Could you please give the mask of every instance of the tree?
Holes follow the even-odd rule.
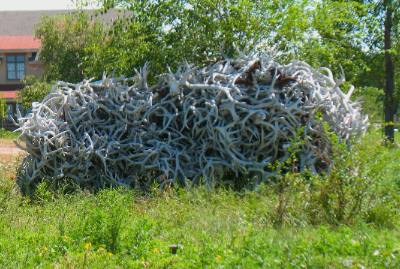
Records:
[[[101,67],[104,61],[107,71],[115,70],[117,74],[131,75],[134,69],[149,61],[154,73],[165,72],[168,65],[173,69],[179,64],[185,61],[198,65],[207,63],[223,56],[231,57],[239,50],[243,51],[253,48],[256,43],[262,41],[284,53],[280,61],[289,61],[295,58],[305,60],[315,67],[324,66],[329,67],[338,73],[344,68],[347,79],[356,84],[360,81],[360,74],[364,73],[368,68],[363,49],[364,40],[367,35],[364,31],[367,23],[364,19],[368,11],[367,6],[359,1],[336,1],[332,0],[316,1],[297,0],[285,1],[266,1],[204,0],[200,1],[182,0],[155,1],[117,0],[99,0],[105,10],[115,7],[130,11],[130,15],[119,20],[113,25],[111,33],[107,37],[106,46],[97,46],[90,52],[97,63],[92,66]]]
[[[187,0],[145,1],[128,0],[104,1],[99,0],[103,5],[104,11],[116,7],[126,10],[129,15],[121,18],[115,22],[107,36],[103,46],[95,46],[89,49],[95,63],[91,66],[98,67],[105,67],[106,71],[114,71],[118,74],[131,75],[135,68],[143,66],[146,62],[150,62],[150,69],[154,75],[167,71],[168,66],[173,70],[180,64],[186,61],[192,64],[199,65],[207,64],[223,57],[231,57],[240,51],[245,51],[254,47],[257,42],[263,41],[272,45],[279,44],[280,49],[287,49],[289,44],[295,44],[305,29],[307,22],[307,13],[301,13],[308,1],[302,0],[267,1],[233,0],[205,0],[201,1]]]
[[[352,83],[356,82],[359,74],[367,69],[361,47],[362,38],[359,36],[363,27],[362,17],[368,10],[358,1],[343,1],[326,0],[317,2],[302,0],[267,1],[231,0],[205,0],[199,1],[183,0],[148,1],[126,0],[98,0],[103,6],[102,13],[116,7],[126,11],[125,15],[116,20],[110,28],[103,29],[101,42],[85,42],[79,51],[80,58],[71,62],[75,63],[66,65],[70,71],[88,76],[100,77],[103,72],[129,76],[135,73],[133,69],[142,67],[146,62],[150,62],[150,68],[154,75],[167,71],[167,67],[174,69],[180,64],[186,61],[193,64],[202,65],[213,61],[224,56],[231,57],[238,52],[253,48],[255,44],[262,41],[285,53],[283,61],[295,58],[303,59],[315,66],[327,66],[339,72],[341,64]],[[44,32],[51,33],[43,37],[65,36],[65,32],[70,32],[71,23],[63,27],[54,27],[55,23],[49,23]],[[73,39],[63,39],[63,43],[50,40],[49,44],[57,44],[61,51],[69,51],[65,48]],[[54,56],[54,46],[43,47],[47,55]],[[93,25],[83,23],[87,32],[92,32]]]
[[[364,77],[370,78],[373,77],[379,77],[378,83],[384,90],[383,107],[385,140],[390,143],[395,142],[394,132],[395,116],[398,106],[398,98],[399,90],[396,91],[396,69],[398,69],[400,62],[399,55],[396,51],[400,48],[400,40],[397,34],[400,26],[400,2],[395,0],[370,0],[364,2],[369,3],[370,9],[370,13],[378,23],[376,29],[370,29],[370,38],[369,42],[370,50],[374,52],[374,63],[371,64],[373,75],[370,74]]]
[[[383,68],[384,51],[383,40],[383,3],[378,5],[375,0],[366,1],[356,0],[351,1],[331,0],[314,1],[300,0],[265,1],[235,0],[168,0],[158,1],[116,0],[92,0],[102,5],[99,15],[114,7],[126,13],[107,26],[98,25],[83,12],[70,16],[44,19],[37,32],[43,42],[42,59],[46,67],[46,81],[60,79],[74,82],[91,77],[100,78],[104,72],[115,75],[133,76],[134,70],[143,66],[146,62],[150,62],[150,79],[156,79],[155,75],[168,71],[168,67],[174,70],[185,61],[200,66],[214,61],[222,57],[231,57],[240,51],[246,51],[261,41],[275,47],[282,52],[280,61],[287,61],[296,58],[306,61],[315,67],[325,66],[331,68],[340,77],[342,66],[347,80],[358,88],[355,96],[361,97],[364,102],[369,102],[365,107],[374,114],[374,121],[383,114],[378,112],[379,106],[375,102],[383,103],[380,89],[384,89],[385,75]],[[399,40],[393,35],[393,48],[399,47]],[[372,12],[372,7],[380,11],[377,13]],[[373,91],[374,97],[366,96]],[[395,59],[394,68],[398,65]],[[393,103],[391,111],[395,110]]]
[[[85,49],[89,47],[101,44],[104,40],[104,30],[103,25],[99,22],[90,18],[89,14],[82,11],[53,17],[44,17],[36,29],[36,35],[42,42],[42,46],[40,54],[40,59],[44,66],[45,70],[45,75],[44,80],[49,81],[62,80],[72,82],[78,82],[85,78],[91,74],[85,74],[85,68],[82,63],[91,64],[89,55],[87,55]]]
[[[394,11],[394,4],[389,0],[385,0],[384,3],[385,14],[384,31],[384,39],[385,61],[385,70],[386,74],[385,79],[385,94],[384,103],[385,125],[384,129],[386,138],[389,142],[394,143],[394,116],[396,112],[396,103],[394,95],[395,84],[395,80],[394,76],[395,72],[395,68],[393,59],[392,54],[392,39],[393,27],[394,17],[393,19]]]
[[[313,14],[313,30],[316,37],[312,39],[301,49],[302,57],[315,66],[328,65],[334,70],[338,71],[337,67],[342,66],[348,80],[358,88],[357,96],[362,98],[363,102],[369,102],[363,107],[372,114],[373,121],[379,119],[379,115],[383,116],[385,137],[387,141],[394,142],[394,122],[399,100],[398,96],[400,91],[396,90],[396,71],[400,63],[399,55],[400,41],[398,34],[400,14],[400,2],[391,0],[375,1],[345,1],[325,0],[318,3]],[[383,99],[380,89],[384,90]],[[382,112],[377,111],[382,107]]]
[[[364,19],[368,11],[367,7],[363,4],[356,1],[343,1],[326,0],[315,3],[313,10],[310,15],[310,25],[307,33],[307,37],[300,50],[299,57],[315,67],[325,66],[333,70],[336,74],[340,75],[342,67],[348,81],[356,86],[361,86],[359,82],[360,74],[367,70],[368,64],[365,60],[365,52],[362,47],[365,38],[367,34],[364,30],[366,23]]]

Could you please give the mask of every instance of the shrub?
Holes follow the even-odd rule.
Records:
[[[21,103],[24,109],[28,110],[32,108],[32,103],[41,101],[50,91],[51,89],[51,84],[41,80],[39,78],[32,76],[27,76],[23,82],[25,86],[24,87],[20,92],[19,90],[19,98],[21,99]]]
[[[357,223],[360,219],[381,226],[392,227],[399,219],[399,187],[396,183],[397,174],[396,169],[386,165],[395,165],[400,156],[400,152],[397,148],[389,149],[379,144],[378,132],[374,130],[369,134],[350,148],[346,143],[340,141],[332,135],[333,164],[329,173],[321,174],[313,174],[306,171],[301,173],[296,172],[282,173],[279,178],[273,186],[274,193],[277,198],[274,214],[274,223],[280,225],[295,224],[297,219],[301,219],[304,223],[315,224],[328,223],[333,225]],[[291,167],[291,162],[296,160],[295,155],[280,167]]]

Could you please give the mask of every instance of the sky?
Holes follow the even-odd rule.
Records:
[[[70,0],[0,0],[0,11],[31,10],[50,10],[69,9],[73,9],[75,6],[74,1]]]

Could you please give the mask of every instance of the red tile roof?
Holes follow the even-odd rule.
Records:
[[[33,36],[0,36],[0,50],[16,50],[35,49],[39,49],[41,45],[41,43],[39,39],[37,39]]]
[[[0,11],[0,36],[13,36],[34,35],[36,28],[40,22],[42,18],[46,16],[51,17],[67,14],[73,14],[79,12],[75,10],[42,10],[38,11]],[[130,17],[131,13],[128,11],[120,9],[110,9],[104,14],[99,14],[98,10],[84,10],[89,15],[91,19],[102,22],[106,25],[110,25],[119,17]],[[0,7],[2,3],[3,5],[4,0],[0,0]],[[38,2],[36,1],[30,0],[30,2]]]
[[[1,91],[0,94],[0,99],[17,99],[18,96],[17,91]]]

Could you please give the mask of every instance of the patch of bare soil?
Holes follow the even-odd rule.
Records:
[[[15,179],[16,169],[26,153],[21,149],[17,147],[13,140],[9,139],[0,139],[0,176],[6,178]]]

